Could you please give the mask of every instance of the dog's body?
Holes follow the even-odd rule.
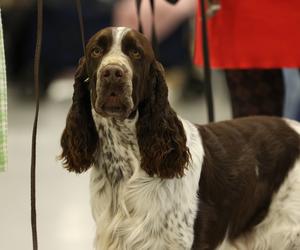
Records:
[[[199,244],[192,249],[199,249],[240,250],[278,249],[295,250],[300,246],[300,183],[300,160],[282,167],[286,170],[278,192],[267,194],[265,189],[274,187],[266,186],[261,173],[269,164],[262,166],[254,165],[250,155],[260,147],[278,147],[277,142],[270,141],[270,145],[258,145],[271,139],[271,135],[262,133],[262,131],[253,131],[245,144],[240,144],[240,150],[248,154],[238,161],[245,163],[240,170],[240,163],[229,165],[236,160],[232,153],[230,147],[223,148],[225,144],[231,141],[212,136],[205,130],[209,129],[212,133],[226,125],[232,134],[226,134],[239,142],[240,131],[234,126],[240,124],[242,129],[251,124],[252,128],[264,122],[266,126],[273,123],[273,118],[253,118],[241,119],[230,122],[198,127],[182,119],[192,160],[184,177],[164,180],[149,176],[140,166],[140,155],[137,142],[135,127],[136,118],[120,123],[108,119],[104,119],[94,114],[96,124],[101,124],[99,131],[102,141],[102,148],[109,150],[99,152],[99,159],[92,171],[91,178],[92,207],[94,218],[97,224],[97,234],[96,243],[97,249],[142,249],[179,250],[191,249],[195,234],[202,232],[199,236]],[[211,205],[198,198],[198,192],[206,198],[199,187],[203,186],[218,193],[220,203],[225,203],[224,208],[234,211],[238,207],[242,210],[231,219],[229,214],[226,210],[223,215],[219,212],[211,211],[217,204],[209,208],[205,207]],[[217,167],[223,167],[227,164],[228,171],[219,176],[208,176],[207,178],[220,178],[219,183],[214,180],[199,180],[201,173],[203,179],[207,171],[212,175],[217,174],[221,170],[201,169],[212,167],[207,164],[203,164],[205,156],[204,147],[213,141],[214,148],[207,148],[207,154],[211,155],[218,154],[222,156],[221,160],[230,162],[225,163],[221,162]],[[287,121],[289,125],[300,133],[300,124]],[[233,239],[228,239],[228,232],[232,227],[236,227]],[[293,155],[295,148],[286,145],[286,153]],[[199,231],[194,232],[195,220],[199,215]],[[257,180],[255,184],[250,180],[245,180],[250,173]],[[277,156],[272,152],[266,151],[265,158]],[[281,127],[278,131],[272,129],[272,133],[282,134]],[[229,190],[219,190],[215,185],[219,185]],[[201,222],[207,226],[207,232],[203,231]],[[228,153],[233,158],[229,159],[223,155]],[[231,173],[231,184],[226,183]],[[294,139],[282,137],[277,139],[287,140]],[[257,148],[251,149],[252,143],[256,144]],[[232,192],[237,192],[237,197],[233,197]],[[259,204],[254,204],[260,195]],[[276,162],[276,158],[268,160]],[[199,137],[199,127],[201,132]]]
[[[62,139],[63,155],[67,169],[80,173],[92,166],[91,181],[91,195],[92,211],[97,227],[95,246],[97,250],[251,250],[287,250],[300,249],[300,127],[298,123],[277,118],[256,117],[240,119],[203,126],[197,126],[178,117],[168,104],[166,86],[161,68],[155,59],[150,45],[141,34],[126,28],[110,28],[97,33],[90,41],[87,47],[88,58],[82,59],[75,78],[73,102]],[[89,88],[85,79],[89,77]]]

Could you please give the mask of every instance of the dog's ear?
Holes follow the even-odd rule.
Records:
[[[73,98],[73,102],[68,114],[66,122],[66,126],[63,132],[61,139],[62,152],[61,157],[64,163],[64,166],[70,171],[81,173],[87,170],[94,162],[94,154],[99,142],[99,138],[92,115],[89,85],[85,80],[87,79],[86,64],[85,59],[81,58],[75,74],[75,78]]]
[[[149,76],[148,86],[150,94],[139,107],[139,119],[137,125],[137,132],[140,151],[142,158],[142,168],[151,176],[156,175],[162,178],[167,178],[182,177],[190,158],[190,154],[186,144],[186,137],[182,123],[178,118],[176,114],[169,104],[168,99],[168,91],[165,79],[163,68],[159,62],[156,61],[152,63]]]

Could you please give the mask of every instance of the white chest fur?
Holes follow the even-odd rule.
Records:
[[[101,250],[190,250],[193,240],[193,226],[197,208],[197,193],[203,155],[203,148],[196,128],[190,123],[183,121],[187,139],[187,144],[193,158],[184,178],[164,180],[148,176],[140,166],[140,157],[135,128],[136,119],[117,124],[111,120],[98,117],[94,113],[94,119],[99,128],[99,134],[101,138],[101,145],[98,152],[98,162],[93,168],[90,181],[92,210],[97,228],[95,243],[95,249]]]

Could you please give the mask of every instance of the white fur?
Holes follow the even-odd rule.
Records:
[[[133,121],[127,120],[123,124],[119,124],[122,128],[122,132],[118,131],[110,120],[100,117],[93,111],[94,119],[96,124],[100,123],[113,133],[114,141],[114,147],[121,158],[126,158],[124,154],[128,150],[117,140],[125,134],[130,142],[134,144],[133,149],[130,153],[130,161],[124,161],[124,168],[132,168],[132,176],[125,176],[117,185],[112,186],[106,175],[104,169],[100,166],[103,159],[103,153],[99,153],[99,165],[94,166],[91,175],[91,201],[93,214],[97,227],[97,233],[95,241],[95,249],[101,250],[189,250],[193,241],[193,225],[197,210],[197,193],[203,157],[203,150],[199,135],[197,128],[187,121],[183,121],[183,123],[187,138],[187,145],[190,150],[192,160],[183,178],[163,180],[155,177],[149,177],[140,166],[140,156],[136,137],[135,124],[137,117]],[[101,137],[102,147],[108,146],[106,139]],[[165,228],[168,223],[168,229]]]
[[[300,159],[298,159],[278,191],[273,197],[269,212],[266,218],[249,233],[232,242],[226,240],[216,249],[221,250],[300,250]],[[290,127],[300,134],[300,124],[294,121],[286,120]]]

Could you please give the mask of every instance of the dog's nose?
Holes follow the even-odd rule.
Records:
[[[107,81],[111,81],[113,82],[121,80],[124,76],[124,71],[121,66],[115,65],[108,65],[104,67],[102,71],[101,76],[102,79]]]

